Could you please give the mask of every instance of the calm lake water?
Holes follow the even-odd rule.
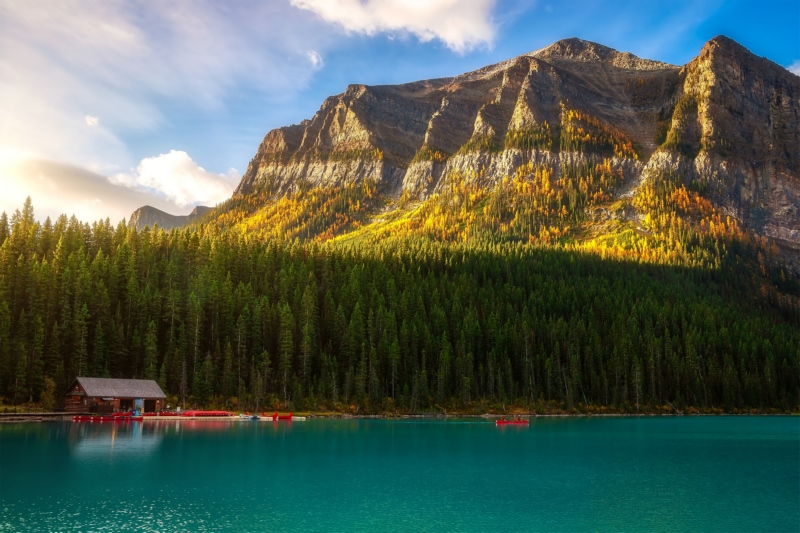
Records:
[[[253,422],[165,422],[107,425],[51,422],[0,425],[0,531],[130,531],[269,530],[456,531],[655,530],[678,531],[800,531],[800,417],[685,417],[651,418],[537,419],[528,427],[498,428],[486,420],[318,420],[291,423]]]

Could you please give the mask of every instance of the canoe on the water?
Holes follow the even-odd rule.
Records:
[[[495,421],[496,425],[529,425],[529,421],[527,420],[507,420],[501,419]]]
[[[272,419],[273,421],[282,420],[291,421],[293,416],[291,412],[287,415],[280,415],[276,412],[272,415]]]

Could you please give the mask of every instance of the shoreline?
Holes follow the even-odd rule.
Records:
[[[675,417],[694,416],[739,417],[777,416],[786,417],[800,416],[800,412],[752,413],[725,413],[703,412],[673,413],[553,413],[541,414],[531,413],[525,414],[521,413],[507,414],[500,413],[472,414],[433,414],[429,413],[411,414],[371,414],[327,413],[301,412],[296,415],[294,421],[305,421],[314,419],[327,420],[401,420],[419,419],[440,420],[469,418],[491,420],[504,416],[509,417],[519,416],[526,420],[541,418],[612,418],[635,417]],[[51,413],[0,413],[0,424],[7,423],[36,422],[71,422],[75,413],[69,414],[55,412]],[[145,417],[142,422],[176,422],[187,421],[198,422],[239,421],[243,422],[250,421],[235,414],[229,417],[193,417],[175,416]],[[270,417],[264,417],[259,421],[272,421]]]

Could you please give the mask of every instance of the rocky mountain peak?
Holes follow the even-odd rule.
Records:
[[[567,38],[527,55],[550,62],[604,63],[620,68],[631,70],[658,70],[679,68],[673,65],[657,61],[642,59],[628,52],[620,52],[604,45],[597,43],[576,38]]]
[[[720,53],[731,56],[738,55],[738,56],[751,55],[753,54],[748,49],[737,42],[723,35],[719,35],[709,40],[704,46],[699,53],[699,57],[702,58],[709,54]]]
[[[708,41],[703,47],[697,57],[685,67],[690,67],[694,65],[706,65],[718,71],[729,70],[759,70],[772,77],[777,76],[789,79],[797,76],[767,58],[758,56],[737,42],[723,35],[719,35]]]

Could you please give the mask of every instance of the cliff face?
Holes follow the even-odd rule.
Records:
[[[698,56],[681,70],[682,85],[679,89],[679,103],[684,103],[687,112],[674,114],[669,135],[678,140],[677,149],[656,163],[674,168],[680,165],[688,165],[688,174],[706,187],[706,195],[747,227],[796,252],[800,252],[800,78],[766,59],[757,57],[730,39],[719,37],[707,43]]]
[[[210,207],[198,206],[193,209],[190,214],[181,216],[170,214],[148,205],[137,209],[131,216],[128,225],[136,227],[139,231],[148,225],[151,229],[156,225],[162,229],[167,230],[183,226],[195,220],[210,210]]]
[[[495,153],[504,147],[509,132],[526,132],[549,128],[549,137],[559,140],[562,103],[617,127],[622,127],[648,153],[655,149],[655,125],[650,117],[678,83],[678,67],[621,54],[606,47],[576,39],[569,39],[535,52],[459,76],[394,86],[375,86],[353,85],[343,94],[327,99],[313,118],[298,125],[281,128],[268,133],[244,175],[236,194],[246,194],[264,184],[284,192],[300,179],[317,185],[328,186],[371,178],[392,191],[408,189],[424,196],[435,188],[441,173],[438,165],[459,152],[485,151]]]
[[[562,40],[549,47],[459,76],[392,86],[351,85],[344,94],[328,98],[310,121],[269,131],[246,171],[234,196],[265,190],[279,196],[305,183],[325,187],[372,179],[385,194],[423,198],[443,188],[453,176],[490,187],[526,164],[550,166],[556,176],[570,165],[575,168],[607,161],[625,184],[613,192],[619,197],[632,194],[642,182],[667,172],[698,188],[722,211],[738,220],[740,225],[768,237],[797,257],[800,245],[800,79],[778,65],[755,56],[732,40],[719,36],[706,44],[697,57],[682,68],[618,52],[601,45],[577,39]]]

